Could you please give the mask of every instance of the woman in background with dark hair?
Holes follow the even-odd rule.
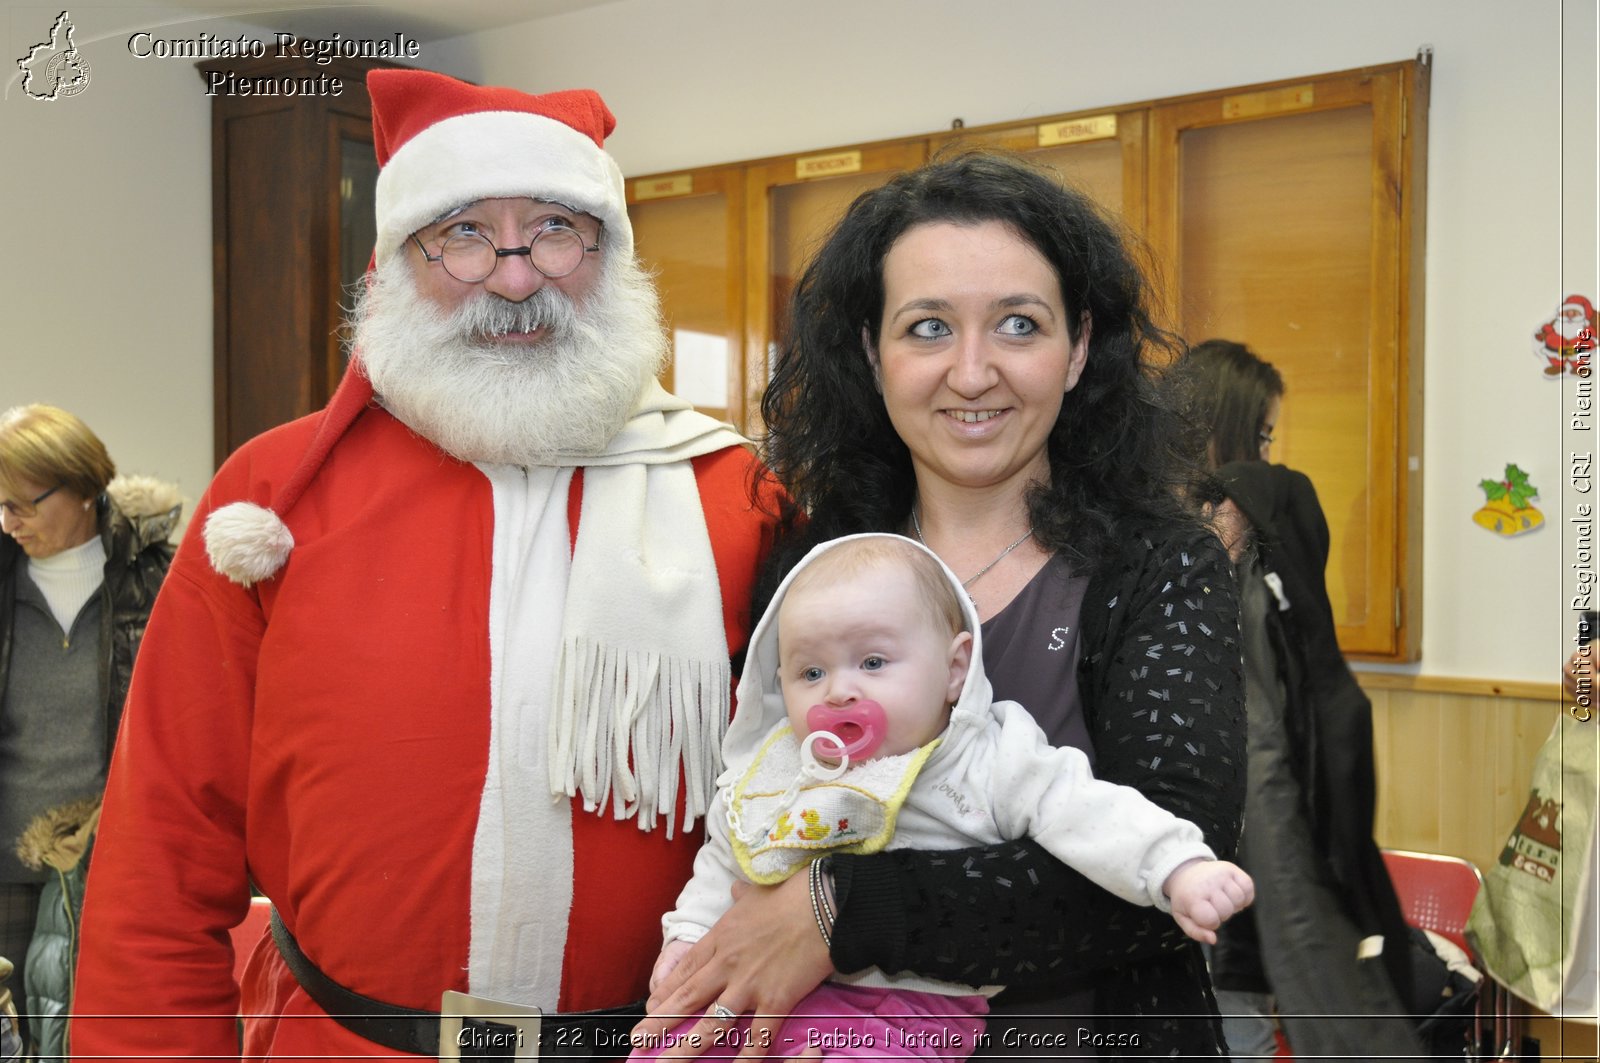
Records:
[[[1233,575],[1218,541],[1183,505],[1194,472],[1151,388],[1151,357],[1175,345],[1148,317],[1145,282],[1119,234],[1090,201],[1015,158],[976,154],[934,163],[859,197],[805,271],[792,301],[792,327],[763,402],[769,467],[797,509],[788,537],[775,552],[768,588],[815,543],[853,532],[893,531],[922,540],[960,576],[983,621],[984,660],[997,697],[1023,703],[1057,743],[1084,748],[1102,779],[1135,787],[1157,804],[1198,824],[1220,857],[1234,849],[1243,797],[1243,710]],[[652,1013],[781,1014],[835,968],[846,973],[870,967],[1010,988],[992,1003],[990,1051],[1020,1055],[1213,1056],[1224,1054],[1202,955],[1159,913],[1126,904],[1055,861],[1030,840],[950,853],[899,851],[825,858],[827,947],[801,880],[747,892],[651,998]]]
[[[1370,1060],[1424,1055],[1424,1047],[1404,1015],[1411,986],[1409,933],[1372,833],[1376,791],[1370,705],[1340,652],[1324,577],[1329,548],[1329,529],[1310,479],[1268,459],[1286,390],[1279,371],[1238,342],[1209,340],[1197,345],[1168,372],[1162,388],[1202,435],[1225,498],[1215,512],[1216,525],[1238,566],[1249,726],[1249,784],[1239,861],[1258,881],[1257,904],[1224,927],[1212,955],[1212,972],[1231,1050],[1242,1056],[1273,1053],[1272,1000],[1291,1048],[1301,1058]]]

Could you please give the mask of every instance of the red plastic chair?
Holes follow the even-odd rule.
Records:
[[[1472,1059],[1514,1059],[1520,1046],[1521,1014],[1511,994],[1486,974],[1463,932],[1483,879],[1474,863],[1459,857],[1400,850],[1383,849],[1382,854],[1408,925],[1435,932],[1462,948],[1483,976],[1483,987],[1478,1000],[1475,1042],[1484,1050]]]
[[[1462,858],[1402,850],[1384,849],[1382,854],[1408,925],[1438,933],[1463,949],[1477,962],[1464,934],[1464,929],[1474,901],[1482,884],[1482,877],[1474,864]]]

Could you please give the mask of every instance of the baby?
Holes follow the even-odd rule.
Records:
[[[1217,926],[1251,902],[1254,886],[1241,868],[1215,859],[1196,826],[1155,806],[1133,789],[1095,780],[1081,750],[1053,747],[1028,712],[1015,702],[995,702],[982,668],[979,619],[955,576],[926,547],[895,535],[864,535],[835,540],[815,548],[785,580],[756,628],[724,749],[725,764],[691,880],[664,921],[665,945],[653,972],[652,989],[730,905],[732,882],[777,883],[832,851],[871,852],[888,847],[951,849],[1031,835],[1060,860],[1127,901],[1168,909],[1188,936],[1211,944]],[[804,1000],[765,1049],[782,1058],[821,1048],[827,1056],[881,1058],[886,1054],[965,1060],[974,1046],[996,986],[976,988],[874,969],[830,979]],[[820,878],[812,878],[812,911],[825,940],[831,931],[830,901]],[[633,1054],[647,1059],[672,1046],[685,1026]],[[740,1017],[718,1044],[738,1049],[749,1017]]]

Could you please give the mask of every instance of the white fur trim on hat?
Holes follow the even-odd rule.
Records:
[[[379,173],[376,192],[376,259],[380,265],[400,249],[407,237],[455,208],[486,198],[526,197],[555,202],[592,214],[604,223],[603,241],[608,249],[631,256],[633,244],[622,175],[613,158],[586,135],[553,118],[513,111],[486,111],[451,117],[422,130],[397,149]]]
[[[249,502],[234,502],[218,508],[206,520],[203,533],[208,555],[215,570],[241,586],[247,587],[272,577],[281,569],[294,545],[293,537],[278,515],[271,510]]]

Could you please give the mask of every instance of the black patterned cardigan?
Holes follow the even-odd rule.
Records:
[[[835,856],[830,861],[840,902],[831,955],[838,970],[849,972],[872,966],[972,984],[1005,984],[1010,992],[1048,996],[1067,979],[1094,986],[1098,1055],[1119,1058],[1214,1058],[1226,1055],[1201,949],[1182,934],[1169,914],[1124,902],[1058,862],[1030,839],[945,853],[898,850],[867,856]],[[1201,529],[1185,528],[1131,536],[1119,558],[1090,580],[1080,616],[1080,692],[1096,755],[1096,777],[1135,787],[1157,804],[1198,824],[1218,856],[1231,858],[1239,835],[1245,792],[1245,718],[1237,598],[1232,567],[1217,539]]]

